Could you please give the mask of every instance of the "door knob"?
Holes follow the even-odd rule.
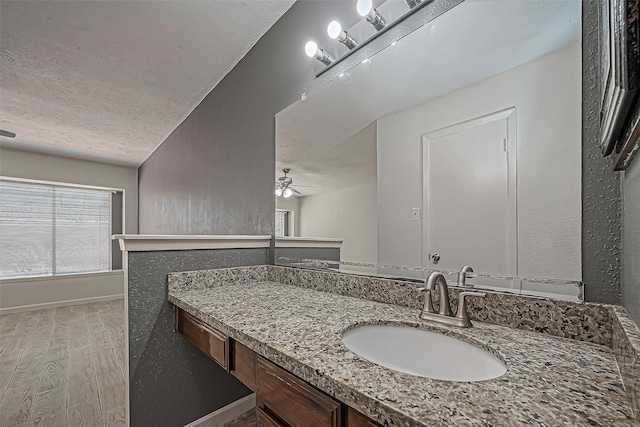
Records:
[[[440,259],[440,255],[436,253],[431,256],[432,260],[434,263],[438,263],[438,262]]]

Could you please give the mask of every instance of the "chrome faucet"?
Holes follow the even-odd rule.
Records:
[[[467,273],[474,272],[474,271],[472,267],[467,265],[468,266],[464,266],[458,274],[457,286],[462,287],[468,286],[466,284]]]
[[[449,299],[448,288],[445,277],[441,273],[435,272],[429,276],[426,282],[426,289],[429,296],[429,300],[431,300],[431,293],[434,289],[436,284],[438,285],[439,293],[439,314],[443,316],[452,316],[452,313]],[[431,307],[431,312],[434,312],[433,307]]]
[[[419,317],[424,320],[431,320],[450,325],[462,327],[471,327],[472,325],[466,307],[466,298],[472,296],[485,297],[486,293],[465,291],[459,294],[458,308],[455,317],[451,310],[448,292],[448,288],[445,277],[440,272],[433,272],[426,281],[426,287],[419,289],[425,291],[424,305]],[[436,283],[438,286],[440,296],[439,309],[439,313],[435,312],[432,299],[431,291],[435,290]]]

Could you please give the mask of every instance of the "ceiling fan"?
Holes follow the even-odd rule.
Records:
[[[284,175],[278,178],[275,184],[276,184],[275,194],[279,197],[282,196],[286,198],[290,197],[294,194],[301,195],[302,193],[292,186],[293,179],[287,175],[291,170],[286,167],[283,171]]]

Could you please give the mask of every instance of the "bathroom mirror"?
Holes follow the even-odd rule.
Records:
[[[280,233],[295,237],[343,239],[340,258],[345,268],[419,277],[427,270],[456,271],[470,264],[478,274],[475,285],[581,299],[581,1],[523,1],[516,2],[467,0],[314,91],[276,115],[276,179],[288,168],[293,188],[301,194],[276,198]],[[536,283],[546,285],[543,292]]]

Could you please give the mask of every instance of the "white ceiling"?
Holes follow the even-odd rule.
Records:
[[[276,115],[276,173],[285,168],[290,168],[294,184],[311,186],[304,194],[309,195],[357,185],[376,173],[376,156],[363,150],[375,150],[375,144],[360,145],[361,150],[355,150],[351,142],[353,136],[379,118],[414,106],[478,82],[581,40],[581,5],[579,0],[562,1],[558,0],[466,0],[449,11],[372,57],[370,63],[359,64],[348,72]]]
[[[0,144],[4,146],[137,166],[145,160],[220,81],[296,0],[152,1],[3,1],[0,12],[0,128],[16,133],[16,139],[0,137]]]

